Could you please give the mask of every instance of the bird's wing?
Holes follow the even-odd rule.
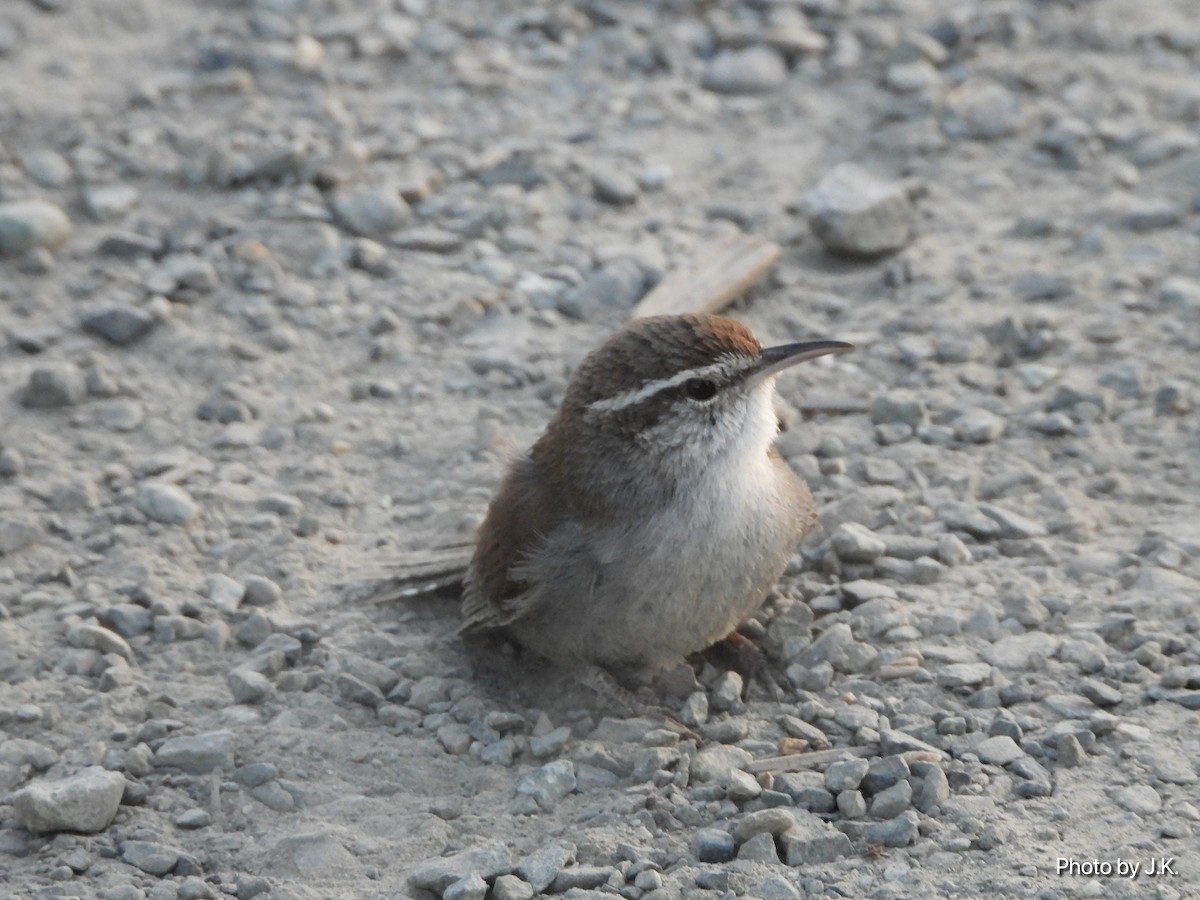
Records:
[[[565,520],[561,498],[551,497],[531,458],[525,456],[517,460],[504,480],[478,533],[476,552],[464,584],[461,633],[469,633],[502,627],[525,615],[544,593],[537,589],[545,574],[542,561],[560,557],[555,551],[571,524]]]

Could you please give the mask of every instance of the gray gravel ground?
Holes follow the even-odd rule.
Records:
[[[371,0],[7,0],[0,12],[0,894],[67,898],[582,897],[1200,897],[1200,425],[1200,21],[1190,0],[800,0],[688,3]],[[648,288],[715,238],[736,228],[784,244],[782,263],[731,312],[774,341],[819,335],[855,341],[861,350],[784,378],[781,449],[817,494],[826,528],[804,547],[754,634],[790,691],[779,701],[706,663],[669,672],[658,690],[703,743],[621,713],[531,661],[477,660],[454,638],[455,604],[435,599],[386,608],[350,600],[343,584],[382,573],[402,552],[469,538],[509,452],[537,436],[582,354],[618,326]],[[818,768],[788,772],[764,759],[797,752],[827,752]]]

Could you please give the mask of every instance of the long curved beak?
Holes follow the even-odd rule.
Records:
[[[821,340],[788,344],[767,348],[761,351],[758,362],[748,372],[749,383],[753,384],[763,381],[796,364],[827,355],[844,353],[855,349],[855,345],[841,341]]]

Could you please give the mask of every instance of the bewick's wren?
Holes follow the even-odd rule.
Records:
[[[775,449],[774,380],[781,370],[803,361],[852,349],[851,344],[829,340],[763,348],[748,328],[732,319],[709,315],[655,316],[634,321],[585,358],[571,379],[559,411],[531,450],[512,464],[481,525],[463,593],[463,633],[502,629],[531,652],[571,666],[594,665],[635,676],[653,673],[721,639],[760,608],[803,536],[818,524],[811,493]]]

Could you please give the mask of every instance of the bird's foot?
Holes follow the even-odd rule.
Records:
[[[772,700],[781,701],[786,697],[790,686],[780,680],[761,648],[752,640],[738,631],[734,631],[704,651],[703,657],[716,667],[735,672],[743,678],[742,701],[746,701],[752,681],[761,684],[772,696]]]

